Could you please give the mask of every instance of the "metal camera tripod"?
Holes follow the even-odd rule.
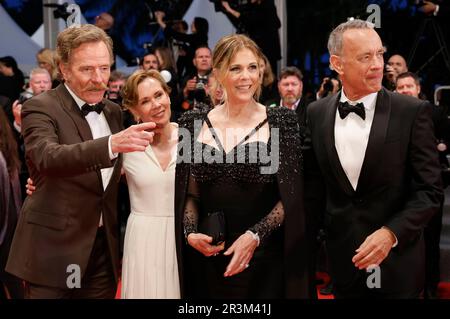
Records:
[[[434,17],[428,17],[422,21],[422,23],[417,33],[416,38],[408,58],[408,67],[414,58],[422,37],[427,29],[428,25],[431,25],[431,27],[437,40],[439,48],[431,57],[416,70],[416,73],[419,73],[441,53],[446,67],[450,72],[450,55],[440,26]]]

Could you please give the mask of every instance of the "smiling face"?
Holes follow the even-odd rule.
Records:
[[[236,54],[231,60],[225,75],[221,82],[226,94],[229,103],[237,103],[250,102],[253,98],[254,95],[260,84],[259,78],[260,72],[259,73],[258,59],[251,50],[244,48],[236,53]]]
[[[66,83],[77,96],[88,104],[94,104],[101,101],[107,88],[110,72],[110,68],[111,58],[107,46],[103,41],[91,42],[84,43],[73,50],[69,58],[68,63],[60,62],[60,68]]]
[[[142,81],[137,87],[138,101],[137,105],[131,109],[134,115],[144,122],[155,122],[157,126],[156,130],[163,128],[170,122],[171,113],[170,104],[170,99],[168,93],[163,88],[158,80],[149,77]]]
[[[383,60],[384,48],[378,35],[373,29],[349,29],[343,33],[343,41],[342,52],[337,55],[331,55],[330,61],[334,69],[339,73],[344,89],[345,93],[350,100],[357,100],[371,93],[377,92],[381,89],[381,85],[383,74],[383,68],[384,62]]]

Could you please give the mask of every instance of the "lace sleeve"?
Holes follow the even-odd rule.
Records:
[[[285,215],[283,205],[280,200],[268,215],[267,215],[260,221],[249,229],[252,232],[258,235],[261,243],[262,243],[269,237],[271,233],[283,224]]]
[[[190,176],[189,181],[187,194],[183,220],[185,239],[191,233],[197,233],[198,217],[198,206],[199,194],[198,187],[196,182],[192,176]]]

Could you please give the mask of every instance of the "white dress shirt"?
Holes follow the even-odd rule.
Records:
[[[346,96],[343,88],[339,102],[347,102],[352,105],[359,103],[364,103],[366,117],[364,121],[357,113],[351,112],[342,120],[337,109],[336,112],[334,132],[335,136],[335,145],[340,162],[342,167],[354,190],[356,190],[362,166],[364,159],[374,115],[377,96],[377,93],[370,94],[356,101],[350,101]]]
[[[377,97],[377,93],[373,93],[355,101],[350,101],[346,96],[343,89],[341,93],[340,102],[347,102],[352,105],[363,102],[365,110],[365,120],[355,113],[351,112],[343,119],[340,118],[339,111],[336,109],[335,130],[335,145],[341,165],[354,190],[356,190],[367,147],[371,128],[374,116]],[[387,229],[393,236],[395,241],[392,247],[398,246],[398,240],[395,234],[388,228],[384,226],[380,228]]]
[[[90,112],[85,118],[87,121],[92,133],[93,139],[101,138],[109,135],[108,146],[109,154],[111,161],[119,155],[112,153],[111,144],[111,131],[107,121],[103,113],[98,114],[97,112]],[[102,179],[103,189],[106,190],[114,170],[114,166],[111,167],[100,169]],[[70,94],[74,99],[80,110],[86,102],[82,100],[65,84],[65,86]],[[99,226],[102,226],[102,216],[100,219]]]

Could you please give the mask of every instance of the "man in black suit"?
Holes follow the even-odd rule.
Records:
[[[296,66],[290,66],[283,69],[280,74],[278,81],[278,91],[280,96],[280,100],[276,100],[266,103],[270,107],[284,107],[294,111],[297,115],[301,139],[303,159],[304,165],[310,168],[314,167],[311,145],[307,131],[307,109],[309,102],[302,94],[303,88],[303,74]],[[307,229],[317,229],[321,223],[319,211],[323,211],[324,207],[323,202],[324,190],[322,180],[309,174],[309,178],[305,182],[305,207],[308,212],[309,221],[307,222],[312,226]],[[313,230],[307,234],[309,243],[311,243],[310,260],[309,266],[311,278],[314,278],[316,269],[316,256],[319,245],[318,238]],[[315,287],[311,286],[310,289],[315,292]],[[318,168],[311,171],[317,172]]]
[[[324,219],[331,270],[337,298],[416,298],[420,296],[424,280],[424,252],[423,229],[430,218],[439,208],[442,192],[440,172],[429,103],[387,91],[382,86],[384,49],[380,39],[370,23],[360,20],[352,20],[338,26],[331,34],[328,43],[331,65],[340,76],[343,87],[340,93],[320,100],[311,104],[308,109],[308,123],[311,133],[312,147],[326,185],[326,211]]]
[[[270,107],[285,107],[296,112],[300,124],[302,137],[304,138],[306,123],[306,108],[310,101],[308,101],[302,96],[303,86],[303,74],[296,66],[290,66],[283,69],[280,74],[278,81],[278,91],[280,99],[271,101],[266,104]]]
[[[280,74],[278,82],[278,89],[280,100],[272,102],[269,106],[273,106],[277,105],[288,108],[295,111],[299,116],[299,120],[305,122],[306,118],[306,110],[305,112],[306,103],[304,99],[302,99],[303,81],[303,76],[301,71],[297,67],[293,66],[290,66],[283,69]]]
[[[438,286],[440,279],[440,238],[442,226],[443,208],[444,200],[442,200],[439,210],[430,220],[424,230],[424,234],[426,257],[425,267],[426,271],[424,294],[424,298],[429,299],[438,299]],[[447,116],[447,107],[440,105],[432,105],[432,118],[434,127],[434,131],[436,139],[436,147],[439,153],[439,160],[444,173],[449,165],[446,155],[448,154],[447,145],[449,140],[449,128]],[[416,74],[411,72],[406,72],[398,75],[396,82],[396,92],[406,95],[412,96],[416,98],[422,98],[420,80]],[[444,189],[447,185],[445,176],[443,175]]]

